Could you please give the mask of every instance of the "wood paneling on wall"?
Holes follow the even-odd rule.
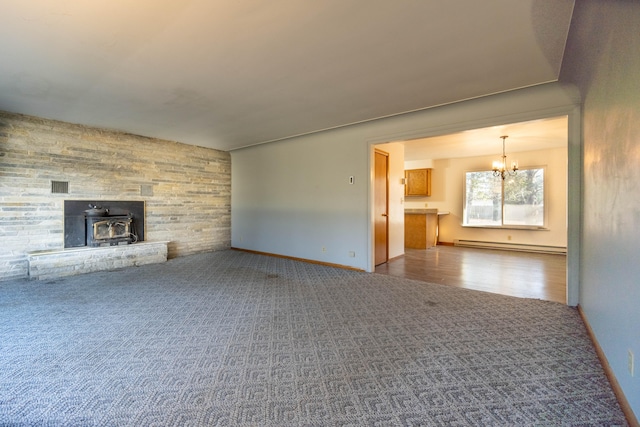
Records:
[[[169,241],[169,257],[228,248],[230,244],[231,162],[229,153],[185,144],[4,112],[0,112],[0,233],[2,244],[0,255],[0,279],[27,276],[26,253],[30,251],[63,248],[63,200],[68,199],[85,199],[89,202],[100,200],[143,200],[146,205],[146,240]],[[51,194],[51,181],[69,181],[69,194]]]

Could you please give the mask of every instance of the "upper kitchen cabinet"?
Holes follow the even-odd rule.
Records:
[[[431,196],[431,176],[432,168],[419,169],[405,170],[405,196]]]

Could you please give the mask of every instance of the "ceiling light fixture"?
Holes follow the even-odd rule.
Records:
[[[503,147],[502,152],[502,157],[501,161],[494,161],[492,169],[494,176],[498,177],[499,176],[504,180],[508,176],[512,176],[516,175],[518,168],[518,162],[513,160],[512,164],[511,169],[507,169],[506,166],[505,141],[508,136],[501,136],[502,140]]]

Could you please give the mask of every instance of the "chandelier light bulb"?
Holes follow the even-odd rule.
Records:
[[[518,162],[513,160],[512,164],[511,169],[506,169],[507,161],[507,157],[505,151],[505,141],[508,136],[501,136],[503,145],[502,156],[501,161],[497,160],[493,162],[492,168],[494,176],[498,177],[499,176],[504,180],[508,175],[512,176],[516,175],[518,168]]]

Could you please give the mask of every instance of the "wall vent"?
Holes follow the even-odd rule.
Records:
[[[65,181],[51,181],[51,193],[58,194],[68,194],[69,192],[69,183]]]

